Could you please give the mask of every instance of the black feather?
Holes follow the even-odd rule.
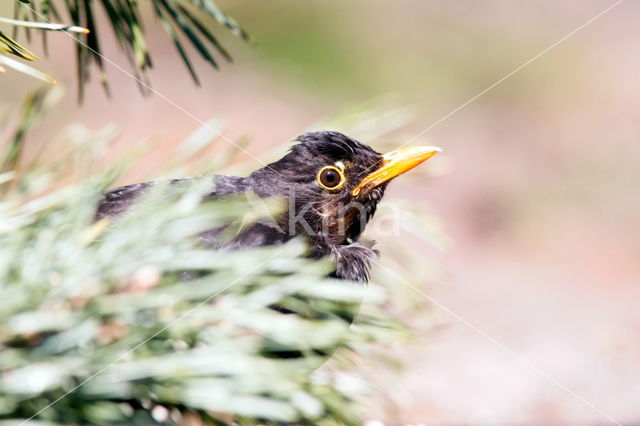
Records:
[[[382,155],[369,147],[338,132],[325,131],[307,133],[297,138],[297,142],[283,158],[255,171],[249,177],[213,176],[212,191],[205,198],[212,198],[249,191],[263,198],[275,196],[285,197],[289,203],[289,211],[276,219],[276,223],[257,223],[245,230],[230,242],[222,244],[219,237],[222,230],[214,229],[203,234],[202,241],[211,248],[239,249],[265,245],[281,244],[297,236],[303,236],[312,244],[311,256],[315,258],[330,257],[336,264],[335,277],[362,282],[368,282],[371,263],[377,256],[370,243],[358,240],[368,222],[373,216],[385,190],[386,183],[363,193],[356,200],[352,195],[352,190],[366,174],[376,170],[382,163]],[[96,220],[108,217],[117,218],[138,201],[143,194],[149,190],[153,183],[141,183],[112,190],[103,196],[97,207]],[[332,192],[322,188],[316,183],[316,176],[324,166],[338,164],[344,168],[346,183],[342,189]],[[173,184],[184,180],[178,179]]]

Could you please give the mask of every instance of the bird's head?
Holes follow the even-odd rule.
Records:
[[[287,224],[294,235],[304,233],[313,237],[320,237],[332,244],[344,244],[357,239],[376,209],[390,180],[422,163],[441,150],[435,147],[413,147],[401,149],[384,154],[379,153],[368,146],[338,132],[324,131],[307,133],[297,138],[289,153],[279,160],[253,173],[252,178],[259,184],[261,193],[285,196],[291,201]]]

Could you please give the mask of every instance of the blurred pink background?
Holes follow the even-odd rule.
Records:
[[[461,424],[599,424],[640,422],[640,195],[640,58],[639,3],[624,1],[427,132],[419,141],[443,147],[448,173],[422,181],[401,179],[392,185],[385,199],[417,197],[428,201],[455,245],[445,252],[416,248],[443,265],[443,278],[436,281],[415,278],[413,283],[447,309],[424,298],[425,309],[436,309],[441,325],[419,335],[419,345],[403,350],[408,367],[402,372],[380,372],[370,383],[385,401],[371,409],[371,418],[392,423]],[[150,77],[159,95],[144,100],[131,77],[111,65],[107,69],[114,96],[108,101],[97,84],[90,85],[83,107],[76,104],[73,41],[63,34],[50,34],[57,55],[37,64],[70,88],[66,99],[32,136],[32,143],[44,143],[75,121],[95,131],[115,123],[122,133],[110,152],[110,158],[148,137],[156,148],[127,180],[142,179],[181,140],[207,120],[215,117],[225,122],[224,135],[234,141],[250,139],[249,151],[260,159],[271,148],[295,137],[321,118],[335,114],[346,105],[391,93],[416,110],[419,119],[406,135],[418,134],[583,24],[615,2],[590,0],[517,2],[494,0],[480,3],[469,0],[450,2],[410,0],[299,1],[285,0],[258,2],[219,0],[220,4],[252,34],[259,44],[252,48],[215,27],[236,60],[215,73],[192,53],[204,85],[195,88],[166,35],[155,25],[148,25],[155,68]],[[25,76],[1,75],[0,111],[20,102],[26,88],[38,84]],[[105,25],[106,57],[128,70]],[[0,5],[0,14],[8,17],[11,4]]]

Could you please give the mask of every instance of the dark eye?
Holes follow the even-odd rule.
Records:
[[[322,169],[318,174],[317,181],[320,186],[326,189],[336,189],[342,186],[345,181],[344,176],[341,171],[337,168],[332,166],[327,166]]]

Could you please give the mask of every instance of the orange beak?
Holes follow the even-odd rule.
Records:
[[[352,195],[357,196],[363,188],[373,188],[391,179],[412,169],[443,150],[437,147],[425,146],[423,147],[411,147],[394,150],[383,155],[383,161],[381,167],[364,177],[360,183],[352,190]]]

